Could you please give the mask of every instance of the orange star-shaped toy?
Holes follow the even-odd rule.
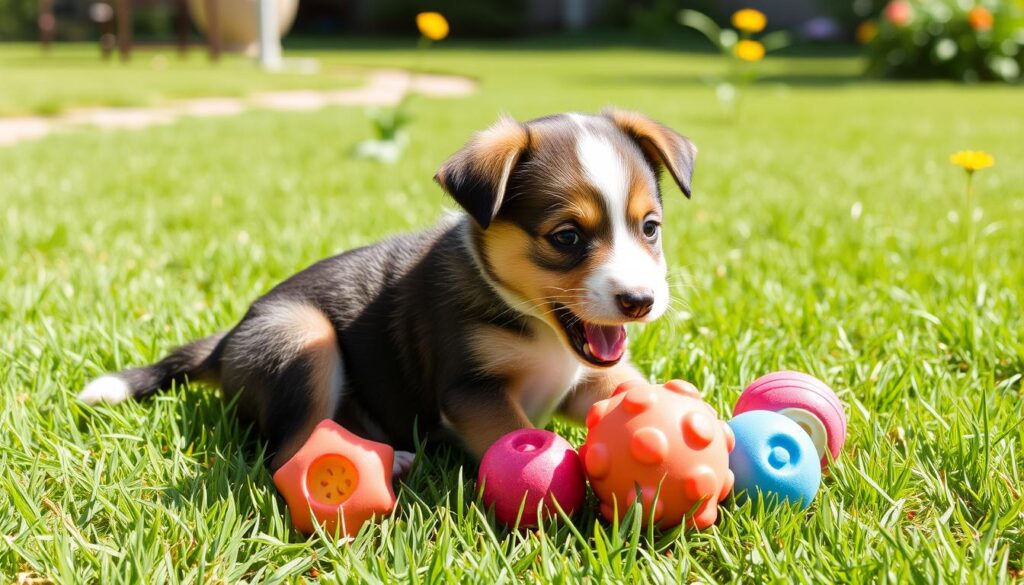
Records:
[[[361,438],[331,420],[325,420],[318,424],[306,442],[295,455],[275,472],[272,479],[287,503],[295,528],[306,534],[314,533],[314,520],[330,533],[338,532],[342,537],[354,537],[365,522],[375,516],[387,515],[394,509],[396,499],[392,487],[392,471],[394,452],[391,446]]]

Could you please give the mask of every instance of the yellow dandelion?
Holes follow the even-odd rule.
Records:
[[[751,33],[758,33],[765,29],[767,20],[765,14],[755,9],[747,8],[735,12],[732,16],[732,24],[738,29],[744,32]]]
[[[751,40],[740,40],[735,47],[735,55],[741,60],[749,62],[756,62],[762,60],[765,55],[765,48],[763,44],[757,41]]]
[[[974,151],[966,150],[957,152],[950,156],[950,162],[955,165],[959,166],[970,173],[994,166],[995,162],[993,156],[983,151]]]
[[[425,37],[433,41],[439,41],[445,39],[449,33],[449,24],[443,15],[437,12],[424,12],[417,14],[416,21],[417,26],[421,34]]]

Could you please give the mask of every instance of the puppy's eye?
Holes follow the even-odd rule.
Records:
[[[652,240],[656,238],[659,232],[660,224],[653,220],[647,220],[643,225],[643,233],[645,237]]]
[[[557,246],[565,248],[574,247],[580,244],[582,240],[580,233],[575,228],[567,228],[555,232],[549,236],[550,240]]]

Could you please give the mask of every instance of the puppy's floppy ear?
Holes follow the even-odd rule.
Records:
[[[510,175],[516,163],[528,147],[529,137],[526,127],[507,116],[503,116],[491,127],[475,135],[466,146],[447,160],[436,173],[434,180],[485,229],[489,226],[501,207]]]
[[[659,161],[669,172],[688,199],[691,194],[691,181],[697,152],[697,148],[691,141],[665,126],[637,112],[609,109],[602,113],[638,144],[650,160]]]

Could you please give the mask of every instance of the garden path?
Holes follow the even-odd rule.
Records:
[[[31,116],[0,118],[0,147],[41,138],[52,133],[82,127],[93,127],[109,129],[137,129],[172,123],[183,117],[215,117],[236,115],[253,108],[287,111],[311,111],[330,106],[384,106],[397,104],[408,91],[431,97],[458,97],[473,94],[477,84],[468,78],[453,76],[417,74],[395,69],[372,70],[364,86],[334,90],[304,90],[260,92],[242,98],[230,97],[211,97],[177,100],[153,107],[97,107],[72,109],[56,116]]]

